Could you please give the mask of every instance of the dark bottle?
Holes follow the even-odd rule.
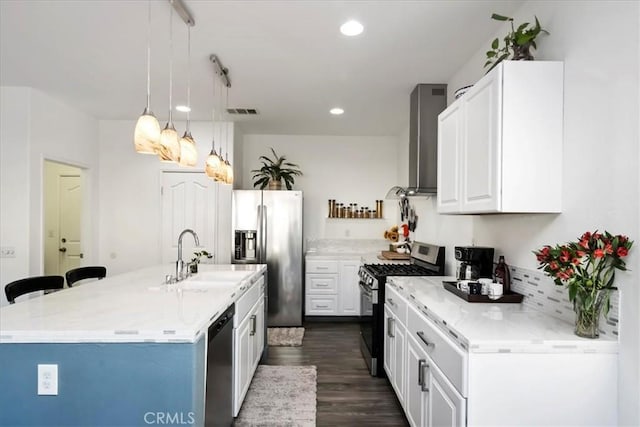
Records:
[[[499,260],[497,265],[495,269],[495,282],[503,284],[503,294],[510,293],[510,274],[508,266],[505,262],[504,256],[499,256]]]

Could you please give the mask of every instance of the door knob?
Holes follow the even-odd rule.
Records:
[[[66,243],[66,238],[62,238],[61,241],[62,243]]]
[[[65,252],[67,251],[67,248],[63,247],[58,249],[60,250],[59,251],[64,253]]]

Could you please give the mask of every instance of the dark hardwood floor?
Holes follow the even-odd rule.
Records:
[[[306,322],[305,327],[305,334],[302,347],[270,347],[264,364],[275,365],[316,365],[318,377],[317,392],[317,426],[404,426],[408,425],[401,407],[387,379],[370,377],[359,348],[359,327],[357,323]]]

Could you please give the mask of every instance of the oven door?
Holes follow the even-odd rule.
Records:
[[[380,314],[378,300],[378,291],[370,288],[360,281],[361,313],[361,320],[360,324],[361,336],[361,350],[366,363],[372,375],[378,375],[378,365],[377,361],[379,350],[379,345],[377,337],[379,327],[377,318]]]

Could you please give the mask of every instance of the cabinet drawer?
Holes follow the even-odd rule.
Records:
[[[264,283],[264,277],[262,277],[252,284],[249,290],[245,294],[240,297],[236,303],[236,313],[234,317],[234,328],[238,327],[243,320],[258,301],[259,299],[263,297]]]
[[[416,340],[447,378],[463,396],[467,397],[467,353],[460,348],[450,339],[430,320],[411,305],[408,308],[407,333],[412,336]]]
[[[390,285],[385,285],[385,298],[384,305],[390,309],[398,320],[404,325],[408,324],[407,323],[407,301],[394,289]]]
[[[338,273],[338,261],[326,260],[307,260],[306,263],[306,273]]]
[[[306,295],[306,315],[337,315],[337,295]]]
[[[336,294],[337,292],[338,274],[306,274],[306,281],[305,285],[307,294]]]

